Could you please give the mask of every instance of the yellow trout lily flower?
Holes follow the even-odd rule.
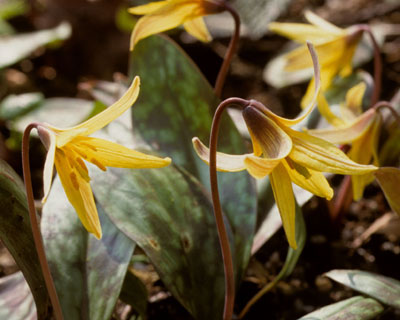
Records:
[[[157,157],[144,154],[130,149],[118,144],[105,140],[88,136],[104,127],[131,107],[138,97],[140,81],[137,76],[127,91],[119,100],[102,112],[86,121],[74,127],[66,129],[59,129],[47,124],[40,124],[37,128],[40,137],[48,151],[45,163],[44,174],[44,197],[42,201],[45,202],[50,190],[54,165],[55,165],[65,192],[70,202],[75,209],[82,223],[86,229],[100,239],[102,235],[101,227],[90,183],[90,178],[84,160],[93,164],[105,172],[107,166],[126,168],[157,168],[167,166],[172,161],[168,158],[161,159]]]
[[[295,237],[295,201],[292,186],[292,182],[314,194],[331,200],[333,191],[322,172],[357,175],[375,171],[377,167],[370,165],[361,165],[349,159],[344,153],[331,143],[303,132],[299,132],[289,128],[305,119],[314,108],[320,88],[318,80],[313,99],[303,114],[295,119],[287,119],[276,115],[260,103],[252,99],[242,113],[251,137],[253,148],[253,153],[241,155],[231,155],[223,153],[217,153],[217,170],[231,172],[246,170],[255,178],[259,179],[269,175],[270,180],[276,202],[281,216],[284,229],[290,246],[295,249],[297,247]],[[204,162],[209,163],[209,150],[198,138],[194,138],[193,142],[196,152]],[[315,77],[319,79],[317,72]]]
[[[305,17],[311,25],[299,23],[279,23],[275,22],[268,25],[270,30],[300,43],[305,44],[308,39],[315,46],[321,66],[321,85],[322,91],[325,91],[331,84],[336,75],[343,77],[350,75],[352,71],[352,59],[356,48],[362,36],[362,31],[356,27],[351,27],[344,29],[339,28],[311,12],[307,10]],[[286,55],[286,64],[285,69],[288,71],[295,71],[305,69],[312,67],[312,62],[307,52],[307,47],[304,45],[294,50]],[[314,83],[315,79],[312,79],[305,95],[302,100],[301,105],[303,107],[307,106],[312,98]]]
[[[341,117],[336,116],[330,109],[329,105],[324,96],[320,95],[318,101],[318,108],[327,121],[335,127],[330,129],[308,130],[307,132],[313,135],[331,142],[335,144],[344,144],[351,143],[351,148],[348,154],[349,158],[358,163],[363,164],[370,164],[372,161],[374,165],[378,166],[377,144],[382,120],[379,112],[374,109],[370,109],[363,113],[362,108],[362,101],[366,88],[365,83],[360,83],[349,90],[346,96],[346,102],[340,106],[340,111]],[[374,175],[371,173],[352,177],[353,198],[356,202],[361,199],[366,186],[374,180]]]
[[[202,17],[211,14],[222,12],[223,8],[218,1],[208,0],[165,0],[150,3],[128,9],[129,12],[136,15],[145,15],[138,20],[131,35],[130,50],[133,50],[134,46],[142,39],[154,34],[169,30],[183,24],[186,31],[193,36],[198,39],[205,42],[211,41],[211,37]]]

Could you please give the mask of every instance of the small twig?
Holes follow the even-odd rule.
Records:
[[[43,275],[52,306],[54,315],[57,320],[63,320],[63,316],[61,306],[57,294],[54,283],[47,260],[38,221],[36,215],[32,184],[29,157],[29,136],[32,129],[36,129],[38,126],[37,122],[28,125],[24,132],[22,142],[22,159],[23,173],[26,191],[30,220],[34,241]]]
[[[225,320],[231,320],[233,312],[235,293],[235,288],[234,271],[231,251],[229,243],[229,240],[224,222],[222,212],[219,196],[217,174],[217,170],[216,159],[218,136],[220,121],[223,111],[229,106],[235,105],[244,108],[250,103],[246,100],[237,98],[229,98],[220,103],[214,115],[210,137],[210,155],[209,164],[210,176],[211,192],[216,223],[223,259],[225,278],[225,298],[223,318]]]
[[[222,90],[233,55],[235,53],[240,35],[240,18],[238,14],[235,9],[230,6],[226,1],[223,1],[219,4],[234,17],[235,29],[228,48],[224,58],[224,60],[217,77],[214,90],[216,95],[220,98]]]

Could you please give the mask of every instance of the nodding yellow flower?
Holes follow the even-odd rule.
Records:
[[[145,15],[137,21],[131,36],[130,50],[132,50],[138,41],[151,35],[172,29],[182,24],[187,32],[198,39],[205,42],[211,41],[211,37],[202,17],[208,15],[222,12],[223,8],[219,2],[215,0],[165,0],[134,7],[127,10],[134,15]]]
[[[259,102],[252,100],[242,113],[251,137],[253,148],[253,153],[241,155],[231,155],[223,153],[217,153],[217,170],[231,172],[246,170],[254,177],[258,179],[269,176],[275,199],[281,216],[284,229],[290,246],[295,249],[297,247],[295,237],[295,201],[292,186],[292,182],[314,194],[331,200],[333,191],[322,172],[356,175],[372,172],[378,170],[375,166],[358,164],[347,157],[344,153],[331,143],[317,137],[289,128],[305,119],[313,109],[316,103],[319,91],[319,81],[317,81],[313,99],[302,115],[295,119],[288,119],[279,117]],[[207,163],[209,162],[209,149],[197,138],[193,138],[194,148],[201,159]]]
[[[374,109],[370,109],[363,113],[362,108],[362,100],[367,86],[362,82],[349,90],[346,95],[346,102],[340,106],[340,111],[341,117],[336,116],[330,109],[329,105],[324,96],[320,95],[318,99],[318,107],[321,113],[325,118],[334,128],[327,129],[307,130],[308,133],[336,144],[340,144],[351,143],[351,148],[348,154],[349,158],[361,164],[368,164],[372,163],[377,166],[379,165],[377,150],[377,146],[382,119],[380,113]],[[366,186],[374,180],[374,175],[370,173],[364,175],[356,176],[352,176],[353,199],[357,201],[361,199]]]
[[[315,46],[321,66],[321,85],[322,91],[325,91],[330,85],[337,74],[344,78],[352,73],[352,59],[356,48],[362,36],[362,31],[356,27],[351,27],[344,29],[339,28],[311,12],[307,11],[304,16],[312,25],[297,23],[270,23],[268,28],[272,31],[303,44],[308,40]],[[307,52],[306,46],[304,45],[290,52],[286,56],[286,64],[285,69],[288,71],[293,71],[305,69],[312,67],[312,62]],[[314,79],[312,79],[305,95],[302,100],[301,105],[303,107],[307,106],[311,100],[313,92]]]
[[[66,129],[59,129],[47,124],[40,124],[37,128],[39,136],[48,151],[45,163],[44,174],[44,198],[41,202],[45,202],[50,190],[54,165],[55,165],[65,192],[70,202],[75,209],[82,223],[86,229],[100,239],[102,235],[101,227],[91,187],[89,173],[84,161],[88,161],[105,172],[107,166],[126,168],[157,168],[167,166],[172,161],[168,158],[163,159],[145,154],[130,149],[118,144],[105,140],[87,136],[104,127],[131,107],[138,97],[140,81],[137,76],[127,91],[119,100],[99,114],[84,122],[74,127]]]

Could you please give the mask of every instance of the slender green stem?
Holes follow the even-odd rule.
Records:
[[[63,320],[62,311],[48,263],[47,261],[43,242],[36,214],[33,192],[29,159],[29,136],[32,129],[37,128],[38,124],[33,122],[32,124],[28,125],[24,132],[22,142],[22,159],[23,173],[26,191],[29,212],[30,220],[34,241],[43,275],[52,306],[54,315],[57,320]]]
[[[372,107],[375,109],[378,111],[379,111],[384,108],[387,108],[392,114],[399,125],[400,125],[400,117],[399,115],[391,103],[387,101],[381,101],[377,103]]]
[[[217,96],[221,97],[222,90],[232,58],[237,48],[237,44],[240,36],[240,18],[236,10],[231,7],[226,1],[222,1],[221,6],[233,16],[235,27],[234,33],[231,39],[229,46],[225,55],[223,63],[218,74],[214,89]]]
[[[378,44],[374,35],[373,34],[369,25],[361,25],[360,28],[368,34],[371,40],[373,46],[374,54],[374,88],[373,93],[371,99],[371,106],[375,105],[378,102],[381,90],[382,76],[382,62],[379,45]]]
[[[217,108],[213,119],[210,137],[210,154],[209,165],[211,190],[214,212],[219,239],[223,259],[225,278],[225,298],[223,320],[232,320],[235,294],[234,268],[233,267],[232,256],[227,233],[223,218],[219,196],[217,174],[217,168],[216,159],[218,136],[221,116],[224,110],[229,106],[235,105],[244,108],[250,103],[246,100],[238,98],[230,98],[223,101]]]

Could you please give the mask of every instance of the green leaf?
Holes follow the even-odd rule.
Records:
[[[133,109],[133,126],[150,146],[159,146],[159,153],[171,157],[175,164],[182,166],[202,182],[205,186],[209,187],[209,168],[198,158],[193,149],[191,139],[197,135],[204,143],[208,143],[213,113],[219,102],[212,89],[199,70],[193,63],[174,43],[163,37],[153,36],[139,42],[131,56],[130,76],[139,75],[142,83],[139,98]],[[235,239],[235,252],[237,260],[236,268],[238,285],[248,263],[253,236],[256,216],[256,196],[253,181],[246,172],[219,174],[220,195],[223,209],[228,218],[232,228]],[[221,123],[218,150],[233,154],[242,154],[246,152],[243,140],[228,115],[224,116]]]
[[[114,224],[141,247],[150,259],[164,283],[170,291],[193,315],[197,319],[219,319],[222,315],[224,296],[224,276],[222,264],[222,260],[211,203],[203,188],[194,177],[172,165],[165,168],[157,169],[123,169],[111,168],[106,172],[92,173],[93,187],[96,197]]]
[[[368,320],[373,319],[383,312],[383,308],[381,304],[375,300],[369,298],[365,298],[360,296],[356,296],[327,306],[320,309],[300,318],[299,320]]]
[[[0,3],[0,19],[7,20],[13,18],[13,17],[25,14],[29,9],[29,8],[28,4],[26,0],[2,0]]]
[[[385,304],[396,308],[400,308],[400,281],[380,275],[368,272],[357,270],[333,270],[325,274],[325,275],[333,280],[371,297]]]
[[[38,92],[32,93],[26,93],[18,95],[13,94],[8,96],[1,101],[0,106],[0,118],[6,120],[13,120],[18,117],[22,116],[30,112],[34,109],[40,106],[44,99],[43,93]]]
[[[64,22],[55,28],[51,29],[36,31],[29,33],[0,37],[0,69],[11,65],[27,57],[38,48],[53,42],[67,39],[71,34],[71,27],[68,23]]]
[[[0,278],[0,319],[15,320],[34,320],[38,318],[35,305],[31,291],[21,271],[16,273]],[[41,316],[45,316],[43,313]]]
[[[121,292],[120,299],[124,302],[131,305],[136,312],[144,319],[146,318],[147,314],[147,303],[148,295],[147,290],[145,286],[139,278],[135,276],[132,272],[127,272],[123,285]]]
[[[116,228],[104,213],[102,208],[98,205],[98,210],[103,232],[102,240],[98,240],[84,229],[73,208],[68,201],[58,178],[54,182],[48,199],[43,208],[41,227],[47,255],[65,318],[72,320],[76,319],[105,320],[110,318],[121,289],[126,272],[132,255],[135,244]]]
[[[2,160],[0,160],[0,237],[2,241],[14,258],[17,264],[23,273],[32,291],[37,308],[39,317],[43,317],[47,314],[49,299],[42,274],[34,243],[28,211],[27,202],[23,184],[18,175],[14,172],[10,166]]]

